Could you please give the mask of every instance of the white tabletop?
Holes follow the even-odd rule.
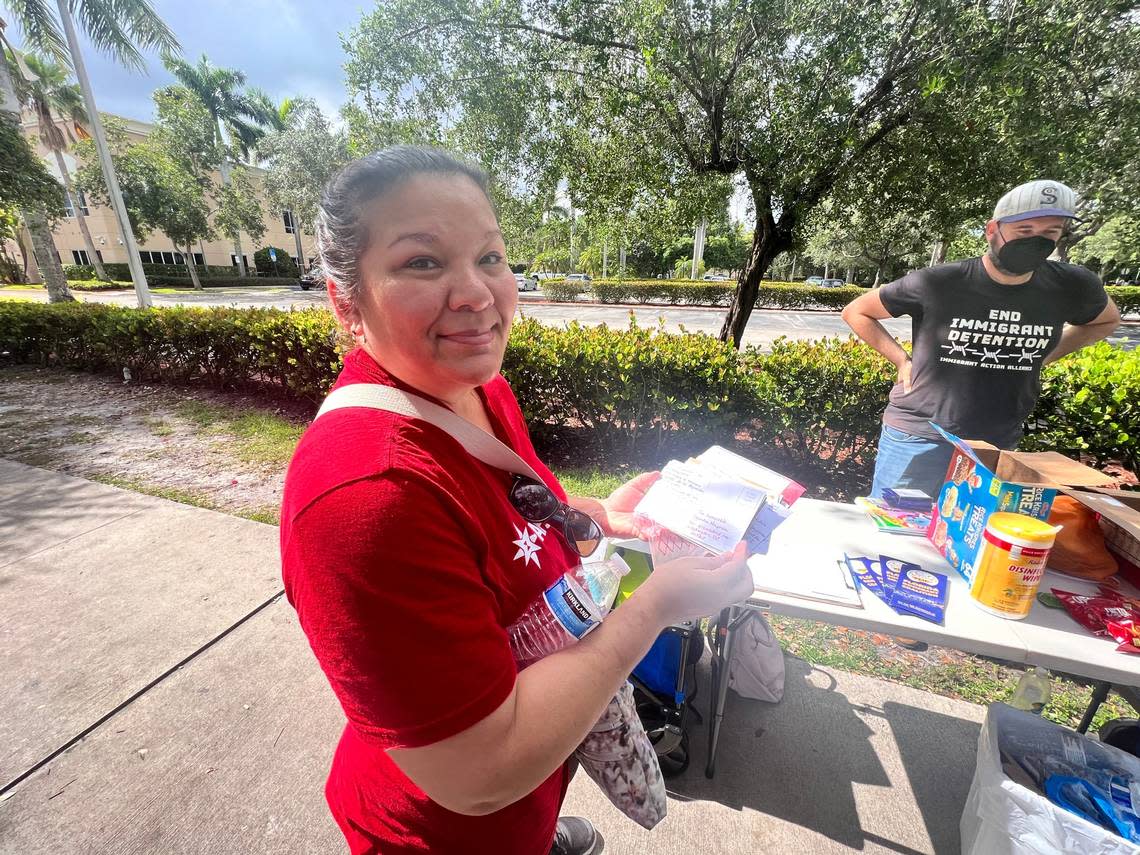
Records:
[[[1116,642],[1094,637],[1062,610],[1046,608],[1036,601],[1029,616],[1019,622],[987,614],[973,603],[966,583],[925,538],[880,533],[864,511],[853,505],[802,499],[794,504],[792,515],[775,531],[766,561],[785,565],[789,562],[834,562],[845,553],[855,556],[886,555],[915,563],[949,577],[949,597],[942,626],[911,616],[898,615],[869,591],[861,591],[862,609],[757,591],[748,604],[783,614],[918,639],[943,646],[1129,686],[1140,686],[1140,656],[1115,651]],[[1049,572],[1041,584],[1041,591],[1054,587],[1081,593],[1093,593],[1096,586]],[[763,572],[762,564],[754,568],[754,576]]]

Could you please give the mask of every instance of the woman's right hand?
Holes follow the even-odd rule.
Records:
[[[740,543],[732,553],[708,557],[684,557],[665,562],[655,567],[649,577],[638,589],[633,597],[643,597],[664,626],[687,619],[711,615],[730,605],[744,601],[754,592],[755,586],[751,572],[747,566],[745,543]]]

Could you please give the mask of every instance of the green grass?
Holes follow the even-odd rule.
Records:
[[[771,615],[771,623],[785,651],[812,664],[835,668],[904,684],[913,688],[984,705],[996,702],[1008,702],[1022,673],[1021,669],[978,657],[954,657],[955,661],[917,664],[883,658],[869,635],[814,621]],[[1052,696],[1043,717],[1069,727],[1076,727],[1088,704],[1091,693],[1090,686],[1055,673],[1052,677]],[[1111,695],[1093,719],[1092,731],[1110,719],[1136,714],[1126,702]]]
[[[90,480],[110,486],[191,506],[216,511],[266,524],[277,525],[279,520],[279,509],[275,506],[265,506],[257,508],[226,509],[215,502],[205,493],[150,484],[141,480],[106,474],[99,474],[90,476]]]
[[[205,432],[218,435],[227,435],[233,439],[232,449],[234,456],[245,462],[283,467],[287,464],[300,437],[304,430],[303,426],[266,411],[251,409],[236,412],[225,407],[198,401],[184,401],[176,408],[177,414]]]
[[[148,416],[141,419],[153,435],[161,437],[171,435],[175,430],[169,423],[162,419]]]
[[[0,288],[7,290],[43,290],[44,286],[41,284],[5,283],[0,284]]]
[[[110,486],[197,507],[213,510],[219,510],[219,506],[205,494],[200,492],[151,484],[137,479],[105,474],[90,475],[90,480]]]
[[[615,489],[638,473],[618,474],[603,471],[596,468],[571,468],[556,470],[555,475],[569,495],[601,498],[605,498]]]

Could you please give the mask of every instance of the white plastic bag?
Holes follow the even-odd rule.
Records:
[[[773,703],[781,702],[784,693],[785,667],[783,652],[768,622],[759,612],[751,612],[749,618],[736,634],[729,669],[729,687],[743,697]]]
[[[1045,730],[1059,727],[1029,714],[1015,710],[1003,704],[992,704],[989,709],[980,733],[976,769],[960,823],[962,855],[1056,855],[1060,853],[1080,853],[1084,855],[1140,855],[1140,848],[1107,830],[1054,804],[1043,795],[1010,779],[1002,769],[999,747],[999,734],[1003,729],[1024,728]],[[1093,743],[1098,749],[1108,747]]]

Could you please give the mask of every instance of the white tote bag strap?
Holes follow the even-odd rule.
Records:
[[[453,437],[472,456],[492,467],[531,478],[541,484],[545,483],[535,470],[507,445],[448,409],[417,396],[386,385],[370,383],[348,384],[334,390],[326,397],[317,414],[316,419],[333,410],[352,407],[366,407],[390,412],[428,422]]]

